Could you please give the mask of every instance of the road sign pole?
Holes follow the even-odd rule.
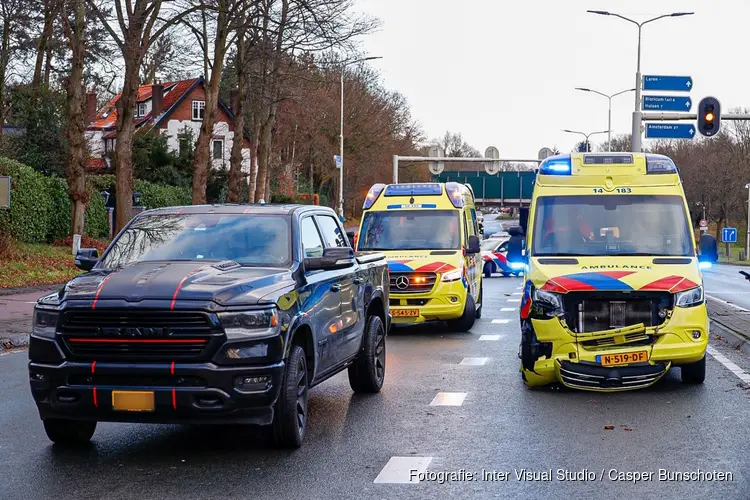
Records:
[[[642,77],[640,71],[640,28],[639,30],[639,36],[638,59],[639,68],[636,74],[636,98],[635,111],[633,112],[632,125],[632,137],[631,141],[632,151],[635,152],[640,153],[642,149],[641,138],[641,129],[642,113],[640,109]]]
[[[747,229],[746,236],[745,257],[746,260],[750,259],[750,183],[745,187],[748,188],[748,212]]]

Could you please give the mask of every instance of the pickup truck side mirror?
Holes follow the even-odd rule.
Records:
[[[321,257],[304,258],[305,271],[323,270],[331,270],[342,269],[353,266],[356,262],[353,249],[349,247],[333,247],[329,248],[325,248]]]
[[[90,271],[96,264],[99,260],[98,251],[96,248],[82,248],[77,251],[75,259],[75,265],[80,269],[86,271]]]
[[[480,253],[480,242],[479,237],[475,235],[472,235],[468,237],[467,254],[471,255]]]
[[[703,234],[700,238],[700,242],[699,246],[700,250],[699,261],[704,262],[716,263],[718,260],[718,246],[714,236],[707,234]]]

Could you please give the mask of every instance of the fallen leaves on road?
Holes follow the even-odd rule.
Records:
[[[626,428],[628,427],[624,428],[624,431],[628,431],[629,432],[634,430],[631,428]]]
[[[606,430],[614,430],[615,428],[615,426],[613,425],[605,425],[604,428]]]

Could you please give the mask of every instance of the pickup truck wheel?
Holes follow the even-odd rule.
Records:
[[[486,262],[483,269],[484,276],[487,278],[491,278],[494,270],[494,264],[491,262]]]
[[[372,316],[368,318],[361,351],[357,358],[348,368],[348,375],[351,388],[356,393],[376,393],[380,391],[384,382],[386,359],[386,353],[385,332],[381,318],[377,316]]]
[[[683,383],[694,384],[699,384],[703,383],[705,379],[706,360],[705,355],[699,362],[681,366],[681,379]]]
[[[275,408],[273,424],[273,435],[276,446],[282,448],[300,448],[306,431],[308,419],[308,377],[304,350],[298,345],[293,345],[287,362],[280,392]]]
[[[45,419],[43,422],[45,431],[49,439],[56,444],[72,446],[85,444],[89,442],[96,430],[97,422],[93,421],[79,421],[63,419]]]
[[[463,314],[460,318],[448,321],[450,329],[462,332],[468,332],[474,325],[476,317],[476,307],[475,302],[471,294],[467,292],[467,297]]]

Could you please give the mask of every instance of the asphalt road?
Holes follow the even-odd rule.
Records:
[[[677,369],[647,391],[612,394],[525,389],[519,377],[517,353],[519,332],[517,313],[520,279],[495,277],[485,283],[484,316],[469,334],[450,333],[436,326],[398,332],[389,337],[386,381],[382,393],[367,397],[353,396],[344,373],[315,388],[311,394],[311,423],[304,447],[292,453],[269,449],[264,431],[237,427],[193,427],[101,423],[89,448],[66,451],[48,443],[28,390],[25,352],[0,355],[0,483],[0,499],[106,499],[387,498],[502,498],[524,499],[569,498],[720,498],[726,500],[750,498],[750,387],[739,378],[750,371],[750,362],[718,340],[713,340],[706,382],[700,386],[682,386]],[[466,471],[478,474],[475,480],[389,484],[408,477],[408,468],[421,468],[431,474]],[[674,472],[718,471],[732,474],[732,480],[660,480],[659,469]],[[611,470],[624,473],[651,472],[650,481],[610,480]],[[463,393],[458,396],[437,396],[460,401],[458,406],[434,406],[430,404],[440,392]],[[551,470],[552,479],[516,479],[521,470],[537,474]],[[588,475],[587,480],[558,479],[558,470],[563,473]],[[467,365],[467,358],[487,358],[482,365]],[[482,470],[498,472],[483,481]]]
[[[720,265],[716,265],[711,268],[703,272],[705,292],[708,296],[730,302],[750,310],[750,281],[746,280],[738,271],[742,270],[750,273],[750,266]]]

